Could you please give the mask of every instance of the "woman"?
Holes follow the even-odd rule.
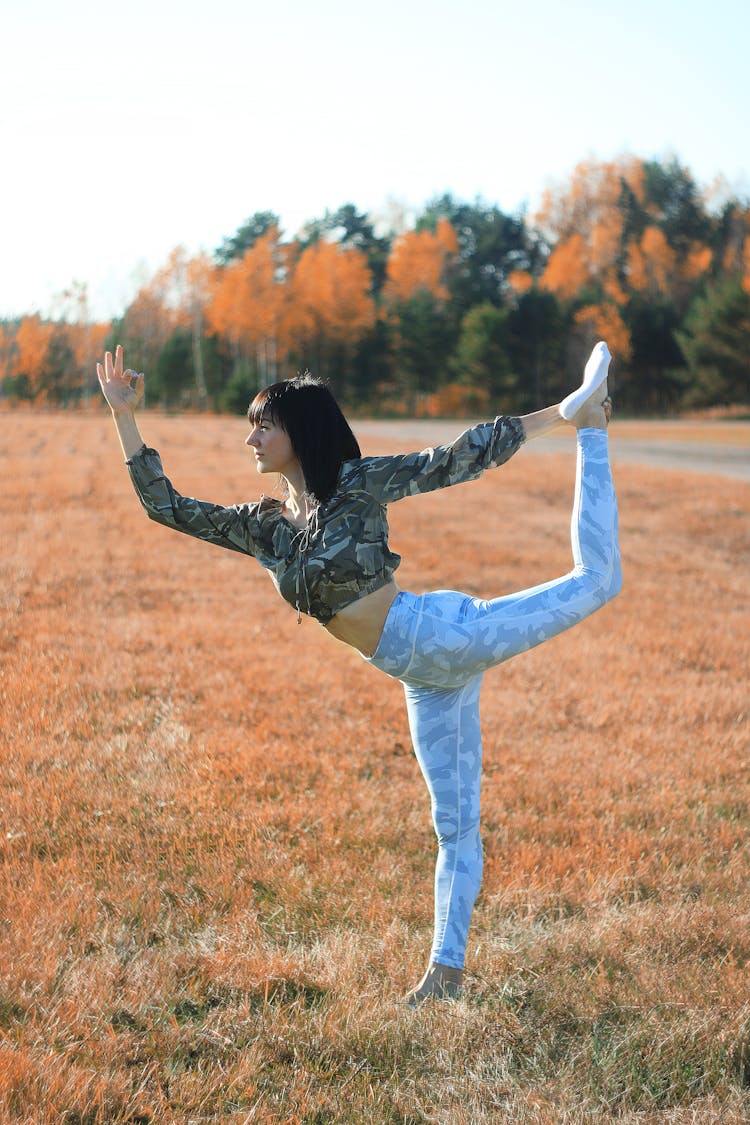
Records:
[[[278,591],[298,612],[316,617],[333,636],[356,648],[368,662],[403,683],[414,749],[431,795],[433,819],[438,840],[434,938],[427,972],[405,999],[413,1007],[431,997],[450,998],[460,994],[468,927],[483,873],[479,823],[481,756],[479,696],[483,671],[581,621],[618,593],[621,584],[615,495],[608,462],[607,427],[611,412],[606,383],[610,355],[605,344],[599,343],[587,364],[581,386],[560,404],[523,417],[501,417],[468,429],[449,445],[407,455],[362,458],[356,439],[328,388],[306,375],[263,389],[249,405],[250,445],[259,474],[281,474],[287,496],[228,508],[180,496],[164,475],[159,454],[145,446],[134,416],[143,396],[143,375],[124,369],[122,348],[96,366],[100,383],[110,406],[134,487],[150,518],[191,535],[255,557],[269,571]],[[578,430],[577,478],[572,523],[573,568],[567,575],[519,593],[485,601],[449,590],[416,596],[399,590],[392,576],[401,559],[388,549],[387,503],[468,480],[509,459],[522,444],[568,421]]]

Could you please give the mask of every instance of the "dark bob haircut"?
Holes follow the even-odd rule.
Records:
[[[342,462],[361,457],[360,447],[336,400],[326,384],[306,372],[292,379],[281,381],[262,389],[251,402],[247,417],[252,424],[259,424],[263,419],[271,421],[285,430],[301,466],[307,491],[319,502],[327,500],[334,492]]]

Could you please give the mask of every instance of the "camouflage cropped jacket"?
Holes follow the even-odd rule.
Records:
[[[525,440],[523,425],[517,417],[503,417],[468,428],[450,444],[404,455],[363,457],[343,462],[334,493],[315,507],[304,530],[297,529],[283,515],[281,501],[263,496],[259,501],[226,507],[181,496],[164,474],[159,453],[144,446],[126,463],[137,495],[151,520],[214,544],[255,557],[269,572],[280,595],[298,610],[326,625],[341,609],[387,584],[402,559],[389,549],[386,505],[400,499],[478,478],[484,470],[506,462]]]

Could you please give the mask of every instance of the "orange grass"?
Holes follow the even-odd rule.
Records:
[[[750,1112],[750,915],[748,703],[750,488],[731,479],[617,465],[617,428],[612,431],[626,585],[619,599],[582,626],[487,675],[483,694],[485,879],[470,936],[466,1001],[412,1013],[395,1002],[419,975],[429,948],[434,843],[426,794],[411,753],[400,688],[280,601],[258,564],[152,525],[136,504],[108,418],[103,415],[6,415],[2,435],[0,870],[0,1120],[4,1122],[584,1122],[742,1122]],[[573,474],[571,455],[526,451],[479,482],[392,506],[392,545],[406,557],[397,577],[405,588],[459,588],[492,596],[546,579],[569,568],[568,526]],[[229,503],[261,492],[243,444],[243,420],[144,416],[143,429],[182,492]],[[413,446],[371,442],[368,453]]]

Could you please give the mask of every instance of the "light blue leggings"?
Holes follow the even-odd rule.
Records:
[[[411,734],[416,756],[430,792],[433,821],[439,842],[435,881],[435,923],[431,960],[462,969],[469,926],[482,875],[480,824],[481,733],[478,701],[484,671],[558,634],[590,615],[618,593],[621,585],[616,499],[609,465],[607,431],[587,428],[578,433],[577,477],[571,528],[574,568],[562,578],[513,594],[487,601],[450,590],[417,595],[402,592],[394,599],[377,649],[370,662],[404,684]]]

